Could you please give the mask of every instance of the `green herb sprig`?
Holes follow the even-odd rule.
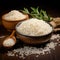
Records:
[[[37,8],[31,7],[31,11],[30,11],[26,8],[23,9],[25,10],[22,10],[23,13],[28,14],[32,17],[30,18],[36,18],[42,20],[49,21],[47,22],[51,21],[51,19],[49,15],[48,16],[47,12],[41,9],[40,11],[38,6]]]

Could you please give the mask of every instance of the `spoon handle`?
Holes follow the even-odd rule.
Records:
[[[10,37],[14,36],[15,30],[13,30],[13,31],[10,36]]]

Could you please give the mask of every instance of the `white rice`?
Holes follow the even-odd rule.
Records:
[[[17,10],[13,10],[3,16],[4,19],[10,21],[21,20],[27,17],[22,13]]]
[[[55,50],[55,48],[57,44],[53,43],[55,42],[51,42],[47,44],[46,45],[44,48],[40,47],[39,48],[35,47],[24,46],[23,48],[13,49],[15,50],[9,51],[8,51],[7,55],[10,56],[15,56],[16,54],[17,57],[24,58],[24,55],[28,56],[33,54],[37,54],[36,57],[38,55],[39,58],[39,55],[43,55],[51,53],[51,49],[54,50]],[[17,53],[18,53],[18,54],[17,55]]]
[[[52,27],[47,23],[45,21],[36,19],[37,18],[34,18],[30,19],[21,23],[17,28],[17,31],[22,34],[30,36],[39,36],[43,35],[48,34],[52,31]]]
[[[8,38],[10,39],[6,39],[3,43],[4,46],[9,47],[7,46],[12,46],[16,43],[15,42],[12,38]]]

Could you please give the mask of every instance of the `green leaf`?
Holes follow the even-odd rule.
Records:
[[[35,8],[31,7],[32,12],[30,13],[34,13],[39,14],[38,8],[40,7]]]
[[[26,8],[24,8],[23,12],[30,15],[32,18],[36,18],[41,20],[50,21],[51,19],[49,15],[48,16],[47,12],[41,9],[40,11],[38,6],[37,8],[31,7],[31,11],[30,11]]]
[[[29,12],[27,8],[23,8],[25,9],[21,12],[28,14],[29,14]]]

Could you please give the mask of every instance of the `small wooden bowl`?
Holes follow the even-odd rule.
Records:
[[[24,43],[36,45],[37,44],[41,44],[46,42],[49,41],[49,40],[51,37],[53,31],[53,27],[52,26],[52,31],[49,33],[45,35],[39,36],[30,36],[24,35],[20,33],[17,31],[17,27],[21,24],[21,22],[17,24],[16,27],[16,33],[20,40],[24,42]]]
[[[29,17],[27,14],[25,14],[26,16],[27,17],[21,20],[19,20],[15,21],[17,20],[12,20],[12,21],[4,19],[4,17],[5,13],[2,17],[2,23],[5,28],[10,31],[13,31],[11,30],[15,29],[16,24],[21,21],[27,20]]]

